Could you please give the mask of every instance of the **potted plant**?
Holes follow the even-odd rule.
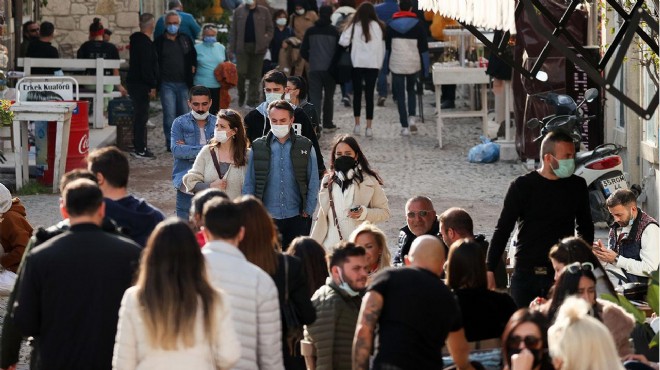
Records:
[[[3,150],[7,148],[7,146],[11,147],[11,133],[12,129],[11,129],[14,116],[14,113],[9,109],[13,103],[12,101],[4,99],[0,99],[0,150]]]

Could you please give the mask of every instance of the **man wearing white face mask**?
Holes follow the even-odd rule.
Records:
[[[327,278],[326,283],[316,291],[312,297],[312,303],[316,310],[317,319],[314,323],[305,327],[305,339],[313,343],[316,350],[316,370],[350,370],[352,365],[350,350],[353,340],[363,293],[366,287],[368,272],[365,249],[350,242],[341,242],[327,255],[328,267],[331,276]]]
[[[251,194],[260,199],[273,218],[282,236],[282,248],[286,249],[295,237],[309,234],[311,223],[311,216],[316,208],[319,183],[316,155],[310,140],[295,133],[292,128],[294,116],[294,108],[285,100],[277,100],[268,105],[268,114],[272,125],[269,134],[254,141],[248,157],[248,166],[242,194]]]
[[[172,174],[173,184],[177,192],[176,203],[176,212],[178,217],[188,220],[189,211],[191,203],[192,194],[188,192],[183,182],[184,175],[191,169],[196,158],[203,146],[207,144],[214,134],[217,117],[208,114],[212,103],[209,89],[203,86],[193,86],[189,92],[188,105],[191,111],[176,118],[173,122],[171,132],[172,152],[174,159]]]
[[[283,72],[276,70],[272,70],[263,75],[262,84],[264,88],[265,101],[248,113],[245,117],[245,122],[246,134],[249,141],[253,142],[259,138],[268,134],[271,128],[268,112],[267,112],[269,104],[277,100],[285,99],[285,92],[287,84],[287,77]],[[293,106],[294,112],[294,128],[296,133],[310,140],[313,146],[316,158],[319,180],[325,171],[325,166],[314,128],[308,116],[301,107]]]

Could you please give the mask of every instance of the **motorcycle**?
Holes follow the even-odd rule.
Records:
[[[555,107],[555,114],[540,119],[532,118],[527,123],[527,127],[532,128],[540,127],[540,136],[533,140],[538,143],[550,132],[563,132],[571,136],[576,146],[575,167],[574,174],[585,179],[588,187],[591,215],[594,223],[607,227],[613,220],[606,206],[606,198],[618,189],[628,189],[628,184],[623,169],[623,163],[621,158],[618,154],[623,147],[619,145],[610,143],[600,145],[590,151],[581,151],[581,128],[583,123],[592,120],[596,116],[586,116],[580,108],[584,103],[593,101],[598,95],[598,90],[593,88],[586,91],[583,100],[578,104],[568,95],[551,92],[536,95],[548,104]],[[639,194],[639,185],[632,185],[633,190]]]

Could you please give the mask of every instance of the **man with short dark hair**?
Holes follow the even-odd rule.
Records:
[[[272,70],[263,75],[262,81],[265,97],[265,101],[247,114],[244,120],[247,138],[251,143],[259,138],[267,135],[270,130],[270,123],[268,110],[269,104],[277,100],[283,100],[285,96],[285,91],[287,84],[287,78],[285,74],[278,70]],[[293,126],[295,133],[309,139],[312,143],[315,152],[319,174],[319,179],[322,178],[325,169],[323,158],[314,128],[309,118],[302,108],[294,107],[294,122]]]
[[[489,244],[484,235],[482,234],[475,235],[473,231],[473,221],[470,215],[463,209],[456,207],[452,207],[443,212],[439,217],[439,235],[447,248],[450,248],[454,242],[465,238],[473,240],[477,243],[482,246],[485,258]],[[495,271],[496,285],[498,289],[506,289],[508,280],[505,263],[500,263]]]
[[[414,240],[421,235],[439,235],[439,224],[434,207],[429,197],[419,195],[408,199],[405,206],[405,213],[407,224],[400,229],[398,241],[398,248],[392,262],[397,265],[403,264],[405,255],[407,254]]]
[[[635,193],[628,189],[618,189],[608,197],[606,204],[615,221],[611,226],[608,239],[608,248],[604,248],[602,241],[598,240],[596,245],[593,249],[594,253],[603,263],[607,264],[605,267],[614,283],[631,282],[640,282],[646,284],[648,280],[647,275],[656,270],[660,261],[660,248],[658,248],[659,232],[658,222],[638,207]]]
[[[172,10],[165,14],[166,32],[155,39],[154,44],[158,57],[160,92],[160,96],[163,113],[163,129],[166,143],[166,150],[171,152],[171,145],[170,138],[174,118],[185,114],[188,110],[187,99],[188,91],[193,85],[193,76],[195,72],[197,63],[197,55],[193,39],[179,31],[181,23],[181,16],[177,12]]]
[[[148,238],[158,223],[164,220],[165,216],[160,210],[143,199],[137,198],[128,192],[129,166],[128,157],[116,147],[111,146],[93,150],[88,157],[88,168],[97,178],[98,184],[103,193],[106,206],[105,211],[106,215],[124,229],[130,238],[143,247],[145,246]]]
[[[191,204],[192,194],[188,192],[183,183],[183,177],[192,167],[196,158],[203,146],[213,138],[217,116],[208,114],[212,104],[211,91],[203,86],[193,86],[188,93],[188,104],[190,112],[177,117],[172,124],[171,133],[171,149],[174,160],[172,171],[173,184],[176,191],[176,215],[185,220],[189,220],[189,212]]]
[[[26,22],[22,25],[22,34],[23,38],[20,46],[19,53],[18,57],[20,58],[25,57],[30,43],[32,41],[39,40],[39,24],[35,21],[31,20]]]
[[[237,335],[241,344],[241,357],[233,369],[240,370],[254,370],[283,369],[280,309],[279,304],[278,291],[273,280],[267,273],[248,261],[238,247],[244,236],[245,228],[241,225],[240,208],[234,203],[225,199],[212,199],[205,204],[203,210],[203,230],[207,243],[202,251],[206,260],[210,279],[213,285],[225,293],[231,309]]]
[[[378,347],[375,352],[373,362],[373,369],[443,369],[442,349],[445,343],[458,369],[473,369],[468,360],[469,348],[464,332],[460,309],[453,294],[440,278],[445,260],[445,251],[439,239],[429,235],[423,235],[415,239],[406,258],[406,263],[410,267],[395,269],[387,269],[377,274],[367,289],[367,293],[363,299],[353,344],[353,370],[370,369],[370,358],[374,349],[374,337],[378,331]]]
[[[361,301],[361,297],[367,283],[368,271],[365,249],[350,242],[341,242],[326,256],[330,275],[327,279],[325,284],[316,291],[312,297],[312,303],[316,310],[316,322],[305,327],[305,339],[313,343],[316,350],[316,370],[350,370],[352,366],[350,349],[351,349]]]
[[[25,57],[32,58],[59,58],[59,51],[51,44],[54,38],[54,31],[55,29],[53,23],[44,20],[39,27],[39,35],[38,39],[32,40],[29,45],[26,52]],[[56,68],[40,67],[30,69],[33,75],[53,75],[58,69]]]
[[[149,100],[155,98],[159,74],[158,55],[151,39],[154,29],[154,16],[149,13],[142,13],[139,18],[140,31],[133,33],[130,37],[130,63],[127,78],[127,86],[134,110],[133,115],[133,139],[134,151],[132,155],[139,158],[154,158],[153,153],[147,149],[147,132],[146,127],[149,117]]]
[[[44,367],[62,369],[111,369],[114,344],[120,303],[125,290],[130,287],[140,258],[140,247],[131,240],[108,233],[100,229],[106,211],[102,192],[93,181],[86,179],[77,179],[68,184],[63,192],[60,209],[64,218],[69,218],[71,226],[69,230],[33,249],[26,258],[14,311],[14,320],[20,332],[25,336],[33,336],[39,338],[38,356]]]
[[[516,249],[513,275],[511,279],[511,294],[518,307],[526,307],[537,297],[545,297],[554,282],[553,268],[548,256],[550,248],[564,237],[577,235],[590,244],[594,241],[594,227],[592,221],[587,186],[584,179],[573,174],[575,166],[575,145],[572,138],[564,133],[554,132],[547,135],[542,141],[540,154],[542,165],[540,169],[519,177],[511,183],[504,199],[503,207],[488,250],[487,259],[489,288],[495,289],[494,271],[502,261],[502,256],[511,233],[517,223],[518,231],[514,244]]]
[[[271,125],[269,133],[253,142],[249,155],[243,194],[251,194],[260,199],[273,218],[282,236],[282,246],[284,250],[296,236],[309,235],[311,225],[311,217],[316,207],[320,181],[318,175],[316,156],[310,140],[295,133],[292,128],[294,117],[294,108],[285,100],[275,100],[267,107]]]
[[[193,40],[197,39],[201,30],[200,26],[191,14],[183,11],[183,5],[180,0],[170,0],[168,3],[168,11],[173,11],[177,12],[181,19],[180,32],[186,35]],[[161,36],[166,30],[165,20],[166,16],[162,15],[155,24],[154,37],[156,38]]]

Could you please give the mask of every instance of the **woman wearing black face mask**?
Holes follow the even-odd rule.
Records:
[[[318,199],[319,209],[314,219],[311,236],[328,250],[341,240],[347,240],[352,232],[365,220],[374,223],[385,221],[390,217],[388,201],[382,187],[382,180],[378,174],[370,168],[369,163],[363,153],[354,137],[347,135],[341,135],[335,139],[331,155],[331,169],[322,180]]]
[[[504,330],[502,337],[502,356],[505,370],[525,370],[529,369],[534,370],[554,370],[551,360],[548,354],[547,336],[548,322],[544,315],[539,312],[533,311],[526,309],[520,309],[511,316]],[[530,359],[532,363],[531,367],[527,366]]]

